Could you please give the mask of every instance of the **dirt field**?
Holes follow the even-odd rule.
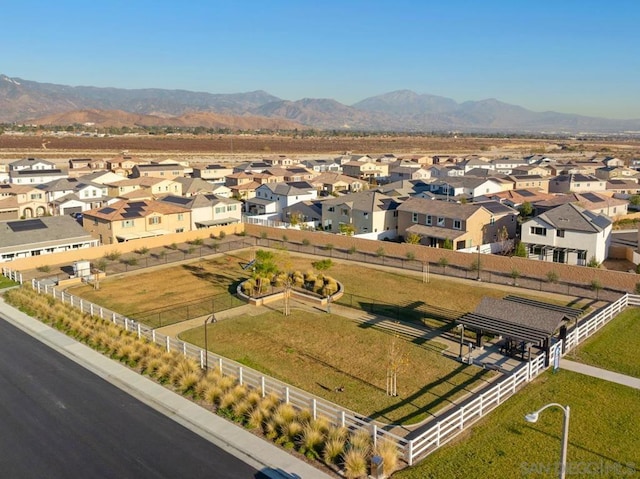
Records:
[[[349,152],[356,154],[376,154],[393,153],[397,155],[478,154],[493,157],[547,153],[555,157],[586,158],[595,154],[610,155],[626,158],[640,155],[640,142],[585,142],[576,140],[559,142],[548,140],[500,138],[389,136],[353,137],[302,137],[270,135],[147,136],[127,136],[96,138],[86,137],[14,136],[5,134],[0,136],[0,158],[18,158],[33,156],[49,159],[65,159],[83,157],[114,157],[126,149],[133,155],[159,157],[163,156],[232,158],[237,157],[261,157],[278,154],[323,156],[321,155],[337,155]],[[561,149],[562,144],[570,148]]]

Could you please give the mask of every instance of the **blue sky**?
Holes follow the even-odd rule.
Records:
[[[0,31],[2,35],[0,74],[42,82],[126,88],[160,88],[229,93],[264,90],[283,99],[332,98],[349,105],[371,96],[402,89],[448,97],[459,102],[494,98],[536,111],[550,110],[614,118],[640,118],[640,0],[591,1],[587,0],[489,0],[301,1],[219,1],[111,0],[102,2],[20,0],[0,2]]]

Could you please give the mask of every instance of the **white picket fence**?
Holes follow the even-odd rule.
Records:
[[[546,369],[545,364],[545,354],[543,353],[515,370],[505,379],[498,382],[491,388],[478,395],[471,401],[464,403],[442,419],[426,430],[419,436],[409,441],[405,457],[409,465],[412,465],[455,437],[468,427],[516,393],[519,388],[529,382]],[[582,320],[580,326],[567,335],[565,348],[563,353],[562,341],[555,343],[550,349],[549,365],[553,365],[557,354],[564,355],[601,328],[628,306],[640,306],[640,296],[626,294],[614,303]]]
[[[187,357],[197,360],[204,370],[205,364],[214,365],[224,374],[235,377],[240,383],[260,392],[264,396],[273,392],[284,402],[292,405],[299,410],[309,409],[314,417],[323,416],[336,425],[348,427],[352,430],[363,429],[370,433],[375,445],[380,439],[394,442],[408,464],[412,465],[451,440],[512,396],[523,386],[547,369],[544,353],[524,364],[488,389],[444,414],[442,418],[415,438],[408,440],[385,429],[394,427],[375,422],[308,393],[236,362],[204,350],[188,343],[165,336],[142,324],[46,284],[42,284],[34,279],[31,286],[41,294],[49,294],[62,302],[78,308],[84,312],[109,320],[127,330],[136,332],[139,337],[161,345],[168,351],[179,351]],[[626,294],[615,302],[582,320],[580,325],[567,335],[563,353],[563,342],[559,341],[551,346],[548,364],[553,366],[556,355],[562,355],[574,348],[601,328],[628,306],[640,306],[640,296]]]
[[[327,418],[333,425],[346,427],[351,430],[364,429],[371,434],[374,446],[380,439],[394,443],[404,456],[408,444],[407,440],[384,429],[385,425],[376,422],[366,417],[359,416],[353,412],[342,408],[335,404],[312,395],[304,391],[229,359],[204,350],[196,346],[159,333],[145,325],[102,307],[33,279],[32,286],[38,293],[49,295],[65,304],[75,307],[88,314],[108,320],[128,331],[132,331],[140,338],[144,338],[163,347],[168,351],[178,351],[186,357],[197,360],[203,370],[206,365],[217,367],[222,374],[236,378],[239,383],[260,392],[263,397],[274,392],[283,402],[293,405],[297,410],[309,409],[314,418],[321,416]]]
[[[23,284],[23,276],[21,272],[17,271],[11,269],[6,267],[2,267],[2,275],[12,280],[21,284]]]

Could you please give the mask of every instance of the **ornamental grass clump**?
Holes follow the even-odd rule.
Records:
[[[358,449],[349,449],[343,456],[344,476],[349,479],[356,479],[365,476],[367,471],[367,454]]]
[[[387,440],[378,440],[375,450],[375,454],[379,456],[383,459],[383,472],[386,476],[390,476],[398,467],[398,465],[401,454],[395,443]]]
[[[313,423],[314,422],[305,424],[298,440],[299,448],[299,452],[303,454],[308,458],[312,459],[316,459],[320,458],[325,439],[323,432]]]
[[[366,456],[370,452],[372,443],[371,437],[368,431],[363,429],[359,429],[350,435],[348,442],[350,450],[357,450],[362,452]]]

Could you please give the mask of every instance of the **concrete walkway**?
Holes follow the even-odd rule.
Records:
[[[273,479],[327,479],[334,477],[323,472],[236,425],[225,420],[213,413],[155,382],[104,356],[96,351],[8,305],[0,297],[0,313],[3,319],[112,384],[221,448]]]
[[[614,372],[600,368],[564,359],[560,359],[560,368],[612,382],[640,390],[640,379]]]

